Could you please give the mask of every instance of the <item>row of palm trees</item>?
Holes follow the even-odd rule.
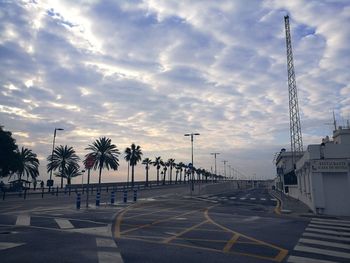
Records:
[[[134,182],[135,166],[142,160],[142,165],[145,165],[146,175],[145,183],[147,187],[149,183],[149,170],[152,165],[157,169],[157,184],[160,184],[160,171],[162,167],[161,173],[162,177],[162,184],[165,184],[167,171],[169,174],[169,183],[172,183],[172,173],[174,168],[176,171],[175,183],[182,181],[182,173],[185,171],[183,179],[189,181],[190,175],[192,173],[197,175],[197,180],[212,178],[216,180],[219,176],[213,174],[203,169],[189,168],[183,162],[175,163],[175,159],[169,159],[165,161],[159,156],[154,159],[154,161],[148,158],[142,159],[142,151],[140,146],[133,143],[131,146],[126,148],[124,152],[124,158],[128,163],[131,168],[131,185],[134,186]],[[104,168],[108,169],[117,170],[119,166],[119,161],[118,157],[120,153],[116,145],[112,144],[111,138],[101,137],[95,141],[85,149],[89,151],[85,156],[83,163],[86,167],[88,158],[93,160],[92,169],[99,171],[99,185],[101,182],[102,171]],[[55,175],[61,178],[61,189],[63,186],[63,178],[67,179],[67,184],[71,184],[71,178],[81,175],[79,163],[80,158],[76,154],[75,150],[71,147],[61,145],[55,148],[52,155],[48,156],[47,172],[56,171]]]

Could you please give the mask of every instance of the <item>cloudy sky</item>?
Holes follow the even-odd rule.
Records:
[[[340,123],[345,123],[350,114],[350,2],[346,0],[298,0],[288,1],[274,0],[182,1],[178,0],[88,1],[11,1],[1,0],[0,6],[0,125],[13,132],[19,146],[25,146],[37,153],[41,162],[41,179],[47,179],[45,158],[51,153],[54,127],[65,128],[57,134],[56,143],[74,147],[80,157],[86,155],[86,146],[101,136],[109,136],[121,152],[133,142],[141,146],[145,157],[153,158],[160,155],[165,159],[172,158],[186,163],[190,161],[191,146],[189,137],[183,137],[184,133],[198,132],[202,135],[195,137],[195,166],[210,170],[215,164],[210,152],[220,152],[217,161],[218,170],[223,171],[223,160],[249,177],[272,178],[275,174],[272,162],[274,154],[282,148],[290,149],[284,15],[290,14],[291,31],[304,145],[319,143],[322,136],[331,135],[332,110]],[[119,171],[111,173],[104,172],[104,181],[125,179],[127,165],[121,154]],[[140,164],[137,169],[137,178],[143,178],[144,170]]]

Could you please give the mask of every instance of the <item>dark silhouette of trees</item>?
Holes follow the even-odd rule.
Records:
[[[136,146],[133,142],[131,146],[132,147],[127,147],[125,150],[125,160],[128,161],[132,169],[131,168],[132,180],[132,189],[134,186],[134,166],[137,165],[138,162],[141,161],[142,155],[141,147],[140,146]]]

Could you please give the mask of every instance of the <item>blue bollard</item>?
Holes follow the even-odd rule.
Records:
[[[137,200],[137,191],[135,188],[133,196],[133,201],[136,202]]]
[[[100,206],[100,192],[97,192],[96,197],[96,205],[97,207]]]
[[[113,190],[111,193],[111,204],[113,205],[115,202],[115,193]]]
[[[124,191],[123,198],[124,203],[127,203],[127,191]]]
[[[80,209],[81,201],[81,196],[79,192],[77,195],[76,204],[76,208],[79,209]]]

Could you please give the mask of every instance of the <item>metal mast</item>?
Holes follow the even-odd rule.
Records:
[[[285,25],[286,38],[287,58],[288,83],[289,99],[290,128],[291,145],[291,149],[293,161],[294,166],[297,160],[297,156],[296,156],[298,152],[303,152],[303,146],[301,130],[299,110],[298,101],[297,91],[294,68],[291,38],[289,21],[289,17],[288,15],[284,17]]]

